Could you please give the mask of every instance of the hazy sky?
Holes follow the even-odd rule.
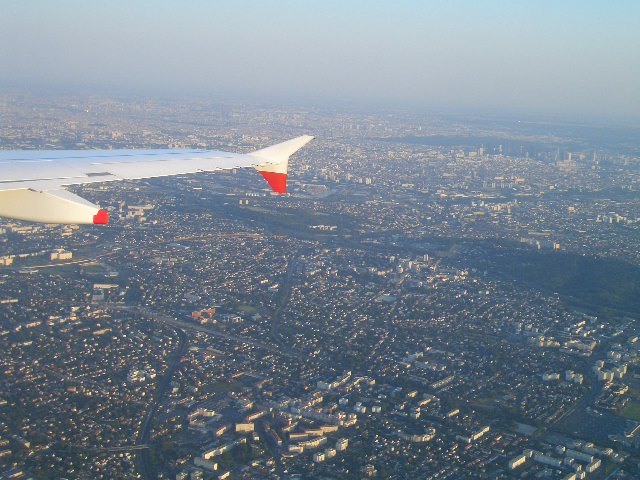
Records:
[[[124,89],[163,93],[203,93],[218,97],[226,95],[360,103],[414,105],[425,108],[467,110],[640,119],[640,1],[634,0],[476,0],[391,0],[249,1],[181,0],[177,1],[0,0],[0,88],[38,89],[81,86],[90,89]]]

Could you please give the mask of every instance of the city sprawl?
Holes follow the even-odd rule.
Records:
[[[1,95],[0,100],[0,149],[207,148],[244,153],[306,133],[317,138],[291,159],[288,195],[275,195],[255,171],[224,172],[72,188],[111,213],[109,226],[36,225],[0,219],[0,478],[351,479],[606,479],[639,478],[640,453],[640,143],[631,131],[519,121],[326,108],[261,106],[207,101],[144,101],[109,97]]]

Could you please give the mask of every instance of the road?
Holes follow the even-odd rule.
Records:
[[[240,335],[223,332],[211,327],[190,322],[181,321],[169,316],[157,313],[141,307],[108,304],[107,307],[112,309],[136,313],[137,314],[165,324],[181,330],[189,330],[203,333],[237,343],[242,343],[252,345],[266,350],[272,353],[283,356],[296,359],[302,359],[303,355],[289,349],[285,350],[276,345],[253,338]]]
[[[175,327],[177,333],[179,337],[179,343],[178,347],[171,356],[168,363],[168,368],[160,380],[154,393],[152,401],[148,408],[136,441],[136,446],[141,447],[148,446],[151,427],[159,406],[165,396],[173,376],[180,361],[186,352],[188,347],[188,341],[186,333],[182,329]],[[137,451],[137,467],[141,474],[143,479],[150,480],[154,478],[150,460],[150,453],[149,448],[144,448]]]
[[[219,331],[214,328],[192,323],[184,322],[169,318],[164,318],[166,319],[159,320],[166,324],[189,330],[201,332],[213,336],[235,342],[252,345],[266,350],[271,353],[291,358],[298,359],[303,358],[303,355],[289,350],[284,350],[278,346],[255,339],[248,337],[222,332]]]
[[[282,314],[289,301],[293,285],[293,276],[299,267],[300,266],[298,258],[295,257],[289,261],[285,275],[277,295],[277,303],[272,315],[271,336],[275,342],[279,343],[284,340],[279,334],[279,326]]]

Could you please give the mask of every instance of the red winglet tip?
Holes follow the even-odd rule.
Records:
[[[102,209],[101,208],[93,218],[93,223],[96,224],[107,224],[109,219],[109,216],[107,211]]]
[[[261,174],[271,187],[274,192],[281,194],[285,194],[287,185],[287,174],[263,171],[260,171]]]

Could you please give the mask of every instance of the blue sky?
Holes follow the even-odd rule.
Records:
[[[411,105],[425,109],[488,112],[527,113],[611,119],[640,119],[640,1],[511,0],[385,1],[207,1],[201,0],[161,1],[0,0],[0,88],[19,85],[24,89],[69,88],[125,90],[182,95],[193,93],[236,97],[296,99],[313,102],[350,102],[365,105]]]

